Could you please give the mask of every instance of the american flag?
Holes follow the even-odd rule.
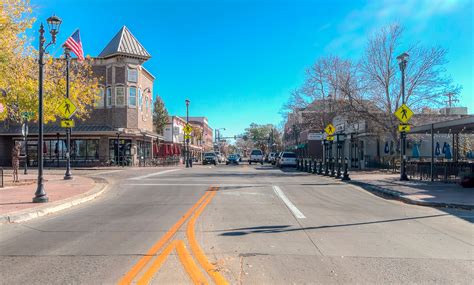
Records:
[[[79,61],[85,60],[84,59],[84,55],[82,45],[80,38],[79,30],[76,30],[66,41],[64,44],[64,46],[68,48],[78,57]]]

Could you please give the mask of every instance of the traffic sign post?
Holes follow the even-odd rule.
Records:
[[[406,124],[410,120],[414,113],[413,112],[406,104],[402,104],[395,112],[394,114],[401,122]]]
[[[75,123],[73,119],[61,119],[61,120],[60,124],[62,128],[71,128],[75,127]]]
[[[335,132],[336,130],[334,126],[330,123],[326,126],[325,131],[329,136],[332,136]]]
[[[408,124],[399,124],[398,128],[399,132],[410,132],[411,128],[412,127]]]
[[[74,114],[76,112],[77,108],[72,102],[70,99],[66,98],[64,98],[64,99],[57,109],[58,110],[61,117],[67,119],[71,118]]]

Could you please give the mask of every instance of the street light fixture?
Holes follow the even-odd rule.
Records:
[[[190,160],[189,147],[189,137],[187,137],[185,141],[186,143],[186,153],[185,158],[186,168],[188,168],[190,167],[189,158]],[[189,124],[189,108],[190,100],[188,99],[185,100],[186,108],[186,126],[190,125]],[[185,135],[187,135],[186,133]]]
[[[56,36],[59,32],[59,29],[62,22],[60,18],[56,16],[52,16],[47,19],[47,21],[49,28],[49,32],[52,38],[49,43],[45,45],[46,40],[44,35],[45,31],[42,22],[40,25],[39,34],[40,32],[39,43],[39,55],[38,59],[39,69],[39,91],[38,98],[39,96],[38,117],[38,172],[37,189],[35,193],[35,197],[33,199],[33,203],[41,203],[48,202],[49,198],[48,198],[44,188],[43,169],[43,99],[43,79],[44,57],[46,50],[50,45],[55,44],[56,40]]]
[[[401,164],[400,177],[400,181],[407,181],[409,180],[406,173],[406,132],[402,131],[400,132],[401,142]],[[401,80],[402,105],[405,104],[405,71],[409,55],[409,54],[405,52],[400,55],[397,58],[402,75]]]

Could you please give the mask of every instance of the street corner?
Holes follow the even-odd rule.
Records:
[[[20,182],[0,189],[1,196],[0,203],[0,223],[19,223],[28,221],[32,219],[55,213],[92,200],[97,198],[107,190],[109,185],[108,180],[98,177],[75,176],[70,180],[64,180],[63,175],[46,175],[44,185],[45,191],[49,201],[45,203],[33,203],[33,198],[37,189],[37,185],[36,181],[31,182],[28,176],[20,180]]]

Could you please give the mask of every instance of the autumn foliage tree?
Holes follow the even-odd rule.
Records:
[[[4,96],[0,96],[1,103],[5,106],[7,111],[0,114],[0,120],[20,121],[22,112],[34,112],[37,121],[38,97],[38,51],[31,45],[32,39],[26,36],[26,31],[31,28],[35,20],[31,15],[32,8],[28,0],[7,0],[0,4],[1,17],[0,26],[0,87]],[[71,60],[70,77],[70,98],[77,107],[76,118],[81,119],[87,118],[92,108],[94,101],[98,99],[99,90],[97,78],[93,76],[92,69],[93,60],[88,57],[85,61],[79,62],[75,60]],[[53,58],[46,54],[44,72],[44,119],[45,123],[58,120],[58,107],[66,93],[66,82],[65,73],[66,63],[64,58]]]

